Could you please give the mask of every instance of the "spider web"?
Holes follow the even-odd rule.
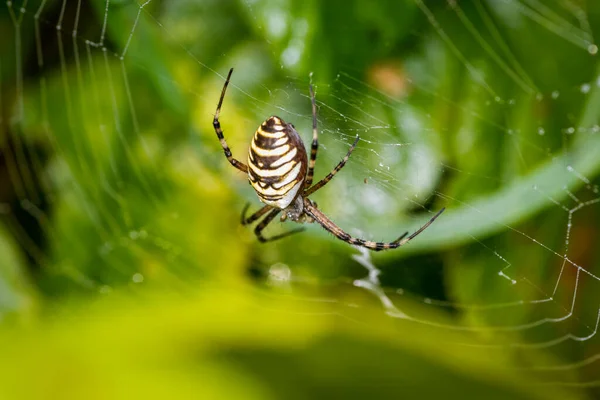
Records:
[[[236,68],[220,119],[235,157],[244,160],[249,133],[273,113],[294,124],[307,141],[311,122],[308,83],[316,84],[321,145],[317,165],[317,179],[337,163],[358,133],[361,140],[349,163],[328,187],[314,196],[322,210],[350,233],[372,240],[391,240],[403,232],[401,226],[415,230],[444,205],[448,209],[437,222],[402,250],[404,258],[399,261],[394,253],[374,254],[332,241],[332,257],[345,257],[344,264],[354,263],[350,270],[318,271],[319,254],[288,255],[289,245],[307,248],[328,235],[316,226],[295,241],[274,244],[255,254],[257,268],[265,271],[270,285],[285,289],[280,296],[299,296],[308,287],[319,292],[319,297],[297,297],[302,301],[335,303],[337,314],[354,320],[361,305],[336,296],[332,286],[362,293],[381,303],[381,311],[400,324],[418,324],[440,338],[455,330],[469,334],[473,341],[451,344],[479,348],[498,357],[508,349],[519,350],[526,361],[521,368],[536,376],[542,385],[600,387],[598,333],[600,310],[598,258],[593,249],[600,198],[597,180],[600,130],[597,118],[600,89],[595,42],[588,12],[577,2],[566,0],[548,4],[532,0],[490,2],[474,15],[465,13],[459,2],[451,1],[442,9],[414,0],[428,24],[413,36],[427,45],[400,66],[392,62],[374,65],[365,79],[349,66],[328,77],[285,74],[282,81],[271,81],[273,58],[283,70],[294,71],[303,55],[302,38],[308,33],[306,20],[286,21],[283,8],[249,0],[242,7],[266,42],[237,48],[225,38],[211,47],[194,42],[195,37],[214,34],[207,30],[215,3],[199,6],[103,1],[7,2],[3,24],[9,27],[14,59],[0,61],[4,176],[14,194],[1,198],[2,223],[37,271],[54,270],[53,281],[66,277],[84,290],[108,292],[116,277],[139,284],[150,274],[134,261],[156,257],[181,265],[172,273],[184,275],[195,267],[197,256],[170,225],[188,212],[188,201],[172,194],[178,187],[192,184],[238,192],[239,202],[230,206],[240,211],[245,200],[256,198],[242,176],[227,165],[209,124],[228,66]],[[580,76],[570,76],[563,87],[544,87],[518,60],[490,13],[509,30],[526,23],[538,28],[589,66]],[[458,65],[464,70],[461,95],[449,99],[440,76]],[[98,246],[82,248],[66,227],[53,222],[62,218],[80,226]],[[497,87],[491,71],[476,63],[483,57],[505,76],[510,88]],[[222,255],[244,235],[235,230],[224,238]],[[292,31],[285,52],[271,50],[283,38],[288,25]],[[477,44],[477,55],[463,48],[463,36]],[[495,160],[476,157],[479,145],[483,154],[502,154]],[[555,74],[569,73],[567,67],[557,64]],[[458,157],[450,161],[443,155],[451,149]],[[165,169],[176,172],[179,182],[174,182]],[[477,27],[481,20],[488,30],[484,32]],[[91,266],[106,265],[104,273]],[[399,208],[411,212],[395,216]],[[512,249],[528,249],[522,256]],[[448,132],[458,132],[450,142]],[[420,104],[434,105],[427,111]]]

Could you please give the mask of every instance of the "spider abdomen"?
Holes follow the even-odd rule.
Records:
[[[286,123],[275,115],[265,121],[257,130],[250,145],[248,160],[248,174],[250,183],[257,193],[261,201],[269,205],[282,209],[288,207],[298,194],[304,183],[307,170],[307,154],[303,143],[299,135],[291,124]]]

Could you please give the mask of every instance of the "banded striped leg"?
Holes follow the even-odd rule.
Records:
[[[230,163],[235,167],[243,172],[247,173],[248,169],[247,165],[233,157],[231,152],[224,137],[223,132],[220,125],[219,118],[221,108],[227,88],[233,71],[232,67],[229,72],[226,80],[224,84],[218,105],[216,111],[213,122],[213,126],[223,149],[225,155]]]
[[[306,189],[304,193],[304,198],[315,192],[327,184],[345,165],[356,146],[359,140],[359,136],[357,135],[355,140],[349,149],[347,153],[343,159],[338,164],[327,176],[313,186]]]
[[[309,88],[311,98],[312,110],[312,118],[313,134],[313,138],[311,146],[311,152],[307,177],[306,176],[304,188],[309,188],[313,181],[314,169],[316,162],[318,147],[317,117],[316,103],[314,90],[312,84],[308,86]]]
[[[241,223],[242,225],[246,225],[250,224],[260,218],[267,212],[272,209],[272,206],[266,205],[251,215],[250,217],[246,218],[246,214],[249,207],[250,207],[250,203],[246,203],[241,215]]]
[[[283,210],[279,209],[273,209],[256,227],[254,232],[257,237],[259,241],[263,243],[280,239],[286,237],[295,233],[298,233],[304,230],[304,228],[297,228],[274,236],[269,238],[265,238],[262,234],[262,230],[264,230],[269,223]]]
[[[304,203],[304,209],[307,214],[313,218],[325,229],[336,236],[338,238],[352,245],[362,246],[371,250],[378,251],[396,248],[401,246],[407,243],[422,232],[435,221],[435,220],[445,209],[444,207],[424,225],[408,237],[408,231],[394,241],[388,243],[368,241],[353,237],[345,232],[334,223],[319,210],[311,204],[309,200],[306,199]]]

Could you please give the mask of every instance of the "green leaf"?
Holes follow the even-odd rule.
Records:
[[[54,397],[78,399],[93,394],[95,399],[142,398],[316,398],[346,397],[371,398],[553,399],[580,398],[572,391],[532,385],[529,374],[515,368],[505,353],[500,352],[492,358],[489,351],[451,343],[455,342],[472,343],[473,339],[451,332],[442,339],[429,329],[403,320],[395,321],[366,307],[350,310],[337,303],[301,302],[274,292],[259,292],[248,286],[209,287],[205,285],[196,293],[181,294],[139,292],[135,298],[115,294],[93,305],[85,302],[62,308],[51,321],[40,322],[27,329],[0,333],[0,397],[9,399]]]
[[[568,196],[567,189],[573,192],[586,183],[579,176],[596,176],[600,171],[600,135],[593,133],[593,126],[597,123],[600,116],[600,87],[595,86],[590,92],[588,101],[577,125],[588,129],[592,133],[585,135],[581,135],[571,148],[548,159],[523,177],[517,178],[493,193],[471,200],[468,204],[447,210],[440,217],[435,224],[404,249],[404,255],[434,249],[448,249],[472,242],[473,236],[482,239],[505,230],[509,226],[514,225],[535,215],[548,208],[556,206],[548,198],[560,201]],[[392,237],[397,234],[399,228],[387,226],[381,229],[381,236]],[[421,220],[405,229],[411,231],[425,223],[430,216],[424,215]],[[394,256],[389,253],[383,253],[389,256]]]

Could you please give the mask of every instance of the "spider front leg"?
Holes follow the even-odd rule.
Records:
[[[317,126],[316,103],[314,90],[312,84],[308,86],[309,88],[311,98],[312,110],[312,122],[313,138],[311,146],[311,152],[308,171],[305,181],[304,187],[307,188],[312,184],[318,149],[318,135]]]
[[[445,209],[444,207],[424,225],[408,237],[407,238],[408,232],[406,232],[397,239],[392,242],[374,242],[352,237],[352,236],[341,229],[319,210],[307,199],[304,200],[304,211],[329,232],[336,236],[339,239],[351,244],[367,248],[371,250],[378,251],[400,247],[407,243],[418,235],[431,225],[435,220]]]
[[[267,212],[272,209],[272,206],[266,205],[251,215],[250,217],[246,218],[246,214],[249,207],[250,207],[250,203],[246,203],[241,215],[241,223],[242,225],[246,225],[250,224],[255,221],[261,217]]]
[[[324,186],[344,167],[355,148],[360,138],[358,135],[357,135],[353,143],[345,156],[331,172],[327,176],[310,188],[306,187],[304,194],[304,198],[315,192]]]
[[[269,238],[265,238],[262,234],[262,232],[267,226],[282,210],[280,209],[273,209],[256,227],[254,232],[257,237],[259,241],[263,243],[280,239],[296,233],[302,232],[305,228],[297,228],[274,236]]]
[[[225,95],[227,87],[230,81],[231,76],[233,71],[232,67],[229,72],[226,80],[223,87],[222,91],[215,114],[213,122],[213,126],[223,149],[225,155],[230,163],[235,167],[243,172],[248,173],[248,167],[242,162],[234,158],[233,157],[231,151],[228,146],[221,128],[219,120],[220,111]]]

